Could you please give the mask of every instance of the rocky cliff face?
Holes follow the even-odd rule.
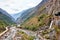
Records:
[[[55,40],[60,40],[60,27],[59,29],[60,25],[59,27],[60,23],[59,20],[60,22],[60,0],[50,0],[46,6],[46,7],[48,14],[52,15],[55,21],[56,22],[54,22],[56,27],[54,27],[56,31],[56,37],[57,39]]]
[[[52,13],[53,14],[58,12],[59,10],[60,12],[60,0],[49,0],[46,4],[46,8],[49,14],[50,13],[51,14]]]

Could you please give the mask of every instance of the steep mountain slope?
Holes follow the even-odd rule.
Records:
[[[46,39],[46,40],[60,40],[60,0],[49,0],[48,2],[47,0],[43,0],[43,2],[35,7],[27,10],[23,12],[19,18],[17,19],[17,23],[20,23],[21,27],[20,28],[22,27],[22,28],[34,31],[37,33],[36,37],[38,37],[39,36],[39,40],[42,35],[42,39]],[[51,28],[49,29],[50,26],[50,23],[52,25]],[[52,21],[53,23],[51,23]],[[39,36],[40,34],[41,36]],[[3,22],[2,22],[3,25]]]
[[[31,9],[28,9],[22,12],[20,17],[16,20],[18,22],[16,23],[21,23],[25,21],[27,19],[32,15],[33,15],[33,14],[36,10],[33,8],[29,8]],[[33,12],[33,10],[34,10],[34,11]]]
[[[48,0],[44,0],[40,4],[33,8],[34,10],[31,11],[31,12],[26,11],[29,13],[26,15],[26,12],[23,14],[24,16],[23,17],[21,17],[21,19],[18,22],[20,22],[22,27],[30,30],[36,30],[39,29],[40,27],[42,27],[42,26],[49,26],[50,25],[50,22],[51,20],[48,19],[51,19],[52,15],[49,14],[48,16],[48,12],[46,7],[46,5],[49,2]],[[27,19],[26,20],[22,20],[22,18],[25,19],[25,16]],[[32,13],[33,15],[31,15],[29,16],[29,14],[31,14]],[[30,17],[27,17],[27,15]],[[33,15],[35,15],[33,16]],[[25,15],[24,14],[25,14]],[[22,16],[22,15],[21,15]],[[25,15],[26,15],[26,16]],[[22,20],[22,21],[21,20]],[[21,21],[21,22],[20,21]],[[23,21],[23,22],[22,21]],[[47,22],[46,21],[47,21]]]
[[[14,23],[13,19],[14,20],[7,12],[0,8],[0,27],[3,26],[5,26],[13,24]]]
[[[33,13],[37,14],[36,15],[32,17],[31,17],[27,20],[22,23],[21,26],[22,28],[35,31],[37,30],[38,31],[39,29],[40,34],[44,36],[43,37],[47,39],[48,40],[60,40],[60,0],[50,0],[48,1],[41,6],[39,6],[40,4],[37,6],[36,5],[36,9],[38,7],[37,11]],[[50,25],[50,23],[53,21],[54,22],[51,27],[51,29],[49,29]],[[51,30],[52,30],[52,31],[51,32]],[[41,31],[41,32],[40,33],[40,31]]]
[[[21,16],[17,19],[17,23],[21,23],[30,18],[29,17],[32,17],[33,15],[36,15],[36,12],[39,12],[37,10],[39,10],[40,7],[45,4],[44,3],[46,3],[47,2],[47,0],[44,0],[38,5],[35,7],[25,10],[23,13],[21,13]],[[44,9],[44,7],[42,7]],[[41,9],[40,9],[41,10]]]
[[[18,14],[11,14],[11,15],[15,20],[16,21],[19,16],[20,18],[21,13],[16,13]]]

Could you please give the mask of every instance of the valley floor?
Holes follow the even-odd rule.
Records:
[[[43,36],[43,32],[44,30],[36,31],[37,32],[29,31],[29,30],[20,29],[15,27],[10,27],[8,32],[7,32],[5,34],[0,37],[0,40],[53,40],[54,38],[53,38],[54,31],[53,30],[51,31],[52,32],[46,33],[46,29]],[[47,37],[50,36],[50,37]],[[46,38],[45,37],[46,36]],[[48,29],[47,30],[48,30]],[[52,35],[51,34],[52,34]],[[48,35],[48,36],[47,35]],[[46,39],[47,38],[47,39]]]

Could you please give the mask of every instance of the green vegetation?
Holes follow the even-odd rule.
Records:
[[[21,25],[22,28],[34,31],[36,31],[41,27],[45,26],[49,26],[51,21],[50,19],[52,18],[52,15],[50,15],[46,12],[45,11],[46,7],[45,9],[45,5],[43,5],[36,11],[38,12],[34,13],[35,15],[30,17],[24,21]]]
[[[34,31],[38,30],[39,28],[43,26],[48,26],[46,25],[50,24],[49,20],[50,22],[49,18],[51,18],[50,15],[44,13],[42,14],[38,15],[40,16],[35,16],[31,18],[22,24],[22,28]],[[46,21],[47,21],[47,22],[46,23]]]
[[[42,13],[40,14],[40,12],[42,12],[43,10],[45,10],[45,5],[43,5],[37,10],[38,12],[35,13],[32,13],[33,15],[30,16],[29,18],[26,19],[21,25],[22,28],[24,28],[24,29],[32,30],[32,31],[37,31],[42,26],[47,25],[48,23],[46,23],[46,18],[48,20],[48,15],[46,13]],[[39,13],[40,15],[38,15]],[[37,14],[37,15],[36,15]]]
[[[42,14],[38,17],[39,25],[40,26],[41,26],[45,25],[45,19],[46,19],[48,15],[44,14]]]
[[[56,32],[60,32],[60,28],[58,26],[54,25],[52,26],[54,27]]]
[[[5,21],[0,20],[0,33],[4,31],[5,29],[6,23],[3,22]]]
[[[14,23],[10,17],[0,12],[0,20],[7,24],[8,25],[10,25]]]
[[[11,25],[11,24],[15,24],[14,23],[10,17],[0,12],[0,32],[2,32],[6,29],[4,28]]]
[[[27,26],[23,27],[24,29],[33,30],[31,31],[35,31],[39,28],[35,25],[30,25],[32,26]]]
[[[27,34],[22,31],[19,31],[18,34],[21,35],[22,35],[22,40],[34,40],[35,37],[27,35]]]

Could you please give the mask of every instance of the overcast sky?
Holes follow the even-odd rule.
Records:
[[[20,12],[24,10],[35,6],[39,4],[42,0],[0,0],[0,8],[1,8],[5,10],[10,14],[12,14]]]

